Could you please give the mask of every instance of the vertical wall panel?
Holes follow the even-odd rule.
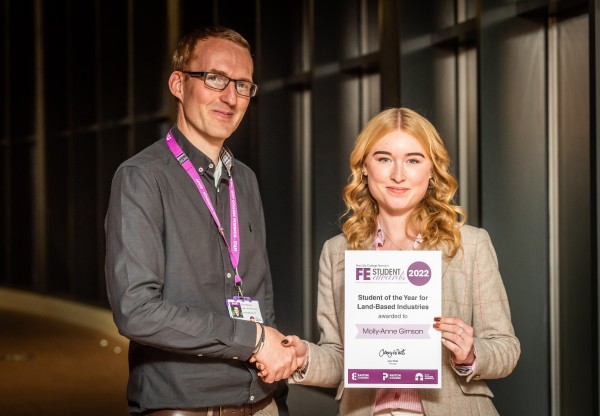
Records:
[[[127,73],[128,52],[127,31],[127,2],[120,0],[101,0],[99,4],[99,17],[98,38],[99,50],[98,54],[99,60],[96,64],[99,73],[98,86],[100,109],[100,122],[110,121],[114,122],[126,117],[127,109],[128,78]]]
[[[97,246],[97,233],[94,218],[97,190],[95,177],[98,171],[96,163],[96,135],[92,133],[74,135],[72,147],[74,155],[71,166],[71,195],[72,201],[70,210],[71,234],[71,241],[69,249],[70,274],[71,278],[70,285],[71,291],[77,298],[86,299],[101,299],[101,288],[97,287],[96,281],[99,250]]]
[[[302,109],[298,107],[298,97],[302,95],[302,84],[295,88],[286,86],[286,80],[301,69],[301,45],[302,1],[281,2],[277,0],[263,1],[259,18],[262,24],[260,42],[254,46],[257,54],[255,62],[260,89],[254,103],[259,114],[268,115],[260,118],[258,125],[259,135],[258,150],[259,156],[258,173],[267,229],[267,246],[273,282],[277,323],[279,330],[285,333],[303,334],[303,317],[305,313],[303,306],[303,281],[313,276],[303,274],[303,240],[302,197],[303,179],[298,165],[305,162],[302,158]]]
[[[69,78],[69,106],[71,126],[86,127],[94,123],[97,116],[97,85],[96,81],[98,68],[96,64],[96,25],[95,4],[91,1],[83,1],[71,0],[69,13],[70,21],[68,25],[69,35],[68,68],[65,73]]]
[[[8,150],[9,124],[10,120],[9,89],[9,85],[7,81],[9,68],[9,65],[0,65],[0,227],[3,231],[0,237],[0,284],[7,284],[10,267],[9,259],[10,247],[10,229],[9,227],[10,221],[9,194],[10,196],[9,177],[9,169],[11,161]],[[0,58],[3,61],[8,61],[8,42],[9,36],[8,3],[4,2],[0,4],[0,21],[2,37],[2,41],[0,41]]]
[[[500,269],[508,294],[516,334],[521,342],[522,354],[516,370],[509,378],[490,382],[499,413],[509,415],[518,414],[549,415],[549,408],[548,253],[548,202],[546,128],[545,44],[544,25],[512,16],[502,10],[483,11],[480,46],[481,200],[482,226],[489,231],[498,255]]]
[[[302,273],[302,254],[301,214],[299,210],[302,206],[299,200],[301,178],[297,176],[295,165],[296,148],[291,114],[287,110],[294,107],[293,93],[284,90],[280,91],[267,92],[261,96],[260,109],[271,114],[270,119],[261,121],[261,140],[259,148],[261,156],[261,180],[260,185],[268,234],[267,245],[275,295],[276,316],[280,332],[302,334],[302,281],[304,277]]]
[[[68,249],[69,239],[69,207],[70,197],[68,191],[69,168],[68,159],[68,141],[63,137],[49,136],[49,144],[47,148],[47,171],[44,176],[49,196],[46,207],[48,259],[47,267],[48,281],[44,289],[54,293],[65,295],[69,293],[69,283],[71,272],[69,265],[70,258]]]
[[[599,280],[600,262],[600,225],[598,219],[600,215],[600,172],[598,162],[600,158],[600,131],[599,127],[600,115],[600,0],[592,0],[589,7],[590,13],[590,81],[591,85],[590,92],[590,124],[591,132],[590,136],[591,148],[590,156],[592,160],[592,173],[591,177],[593,185],[592,212],[593,218],[592,223],[594,227],[592,231],[594,237],[592,246],[594,259],[592,266],[593,272],[592,276],[594,280],[592,296],[595,296],[592,303],[595,307],[594,313],[596,318],[596,324],[594,340],[596,344],[594,371],[595,411],[597,415],[600,411],[600,343],[599,339],[600,333],[600,284]]]
[[[169,58],[166,52],[167,30],[167,19],[166,6],[164,2],[153,2],[134,0],[133,21],[133,59],[132,63],[134,74],[133,80],[134,84],[134,111],[136,115],[160,111],[163,106],[163,90],[168,85],[162,69],[171,62],[164,62]]]
[[[7,279],[12,285],[25,288],[33,286],[33,261],[34,255],[32,242],[34,237],[33,224],[33,174],[34,170],[33,149],[33,135],[35,126],[34,97],[35,78],[34,73],[34,13],[32,1],[12,2],[8,6],[8,30],[7,48],[8,62],[19,63],[18,67],[11,65],[7,67],[8,98],[9,112],[12,116],[7,129],[8,154],[11,161],[7,169],[9,195],[7,204],[11,217],[7,228],[8,236],[10,273]]]
[[[344,82],[344,75],[330,75],[320,77],[314,80],[314,140],[315,144],[313,149],[314,207],[315,214],[313,239],[314,243],[314,258],[318,259],[324,242],[340,232],[339,221],[339,216],[345,209],[341,195],[343,187],[347,182],[350,173],[349,166],[349,155],[355,138],[360,128],[358,124],[360,117],[358,97],[358,82]],[[340,112],[343,107],[344,111]]]
[[[590,173],[589,67],[588,18],[586,14],[558,22],[558,98],[559,186],[558,195],[560,262],[559,286],[560,314],[560,399],[562,415],[581,414],[593,414],[594,404],[594,370],[588,359],[573,360],[573,357],[594,357],[593,342],[586,342],[595,329],[592,316],[592,280],[598,277],[592,275],[592,232],[591,228]]]
[[[357,11],[348,9],[359,6],[357,2],[315,2],[315,35],[314,46],[315,66],[313,72],[313,142],[314,211],[313,258],[318,259],[324,242],[340,232],[339,223],[339,216],[345,209],[341,196],[342,188],[346,184],[350,173],[348,161],[351,149],[360,128],[360,104],[359,100],[360,86],[358,81],[354,76],[341,74],[339,62],[351,51],[357,50],[357,38],[353,37],[347,40],[350,45],[346,45],[344,23],[353,22]]]

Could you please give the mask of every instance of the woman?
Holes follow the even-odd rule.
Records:
[[[296,349],[300,368],[289,380],[294,383],[338,388],[339,414],[344,416],[397,415],[498,415],[490,397],[494,397],[483,380],[506,377],[514,369],[520,354],[520,345],[512,327],[507,296],[499,273],[496,255],[487,232],[464,224],[464,213],[453,201],[458,181],[448,172],[449,162],[448,154],[436,130],[424,117],[406,108],[387,109],[370,120],[358,137],[350,158],[352,174],[343,194],[347,209],[342,233],[324,244],[320,260],[318,304],[318,322],[322,336],[318,345],[301,341],[298,337],[290,336],[283,341]],[[443,251],[442,302],[443,317],[435,318],[431,325],[442,334],[442,389],[343,389],[344,301],[344,251],[348,250],[377,250],[434,249]]]

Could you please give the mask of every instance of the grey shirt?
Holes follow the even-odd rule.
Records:
[[[225,299],[235,297],[234,274],[227,247],[194,183],[172,154],[163,138],[120,165],[114,176],[105,226],[106,236],[106,258],[105,269],[108,295],[115,322],[121,334],[130,339],[128,398],[131,413],[160,408],[194,408],[257,402],[268,395],[277,386],[264,383],[258,376],[254,365],[247,362],[256,343],[256,327],[254,323],[229,317]],[[273,291],[266,249],[266,235],[262,204],[255,175],[245,164],[234,160],[228,151],[221,153],[225,168],[215,188],[213,162],[189,142],[177,128],[173,127],[172,134],[199,173],[214,205],[228,240],[230,235],[230,220],[228,179],[233,175],[237,197],[240,235],[239,271],[243,281],[244,295],[260,302],[261,312],[266,325],[274,326]]]

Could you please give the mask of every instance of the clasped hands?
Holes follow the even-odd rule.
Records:
[[[263,347],[254,355],[250,357],[249,361],[255,363],[258,370],[258,375],[267,383],[272,383],[288,377],[295,371],[303,365],[307,355],[308,349],[307,345],[298,336],[285,336],[275,329],[271,327],[264,326],[265,335]]]

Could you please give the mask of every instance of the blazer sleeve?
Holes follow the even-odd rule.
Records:
[[[495,379],[508,376],[514,370],[520,355],[520,344],[514,332],[506,291],[500,275],[496,253],[489,236],[485,230],[479,228],[475,241],[472,262],[472,323],[474,330],[474,345],[476,357],[476,367],[474,372],[467,377],[467,381],[482,379]]]
[[[309,343],[309,365],[303,377],[295,372],[289,382],[301,384],[325,387],[338,387],[343,379],[344,359],[343,347],[342,322],[338,312],[343,313],[343,298],[344,250],[339,247],[342,245],[333,243],[340,241],[338,237],[325,243],[321,254],[319,266],[318,291],[317,320],[320,332],[319,344]]]

